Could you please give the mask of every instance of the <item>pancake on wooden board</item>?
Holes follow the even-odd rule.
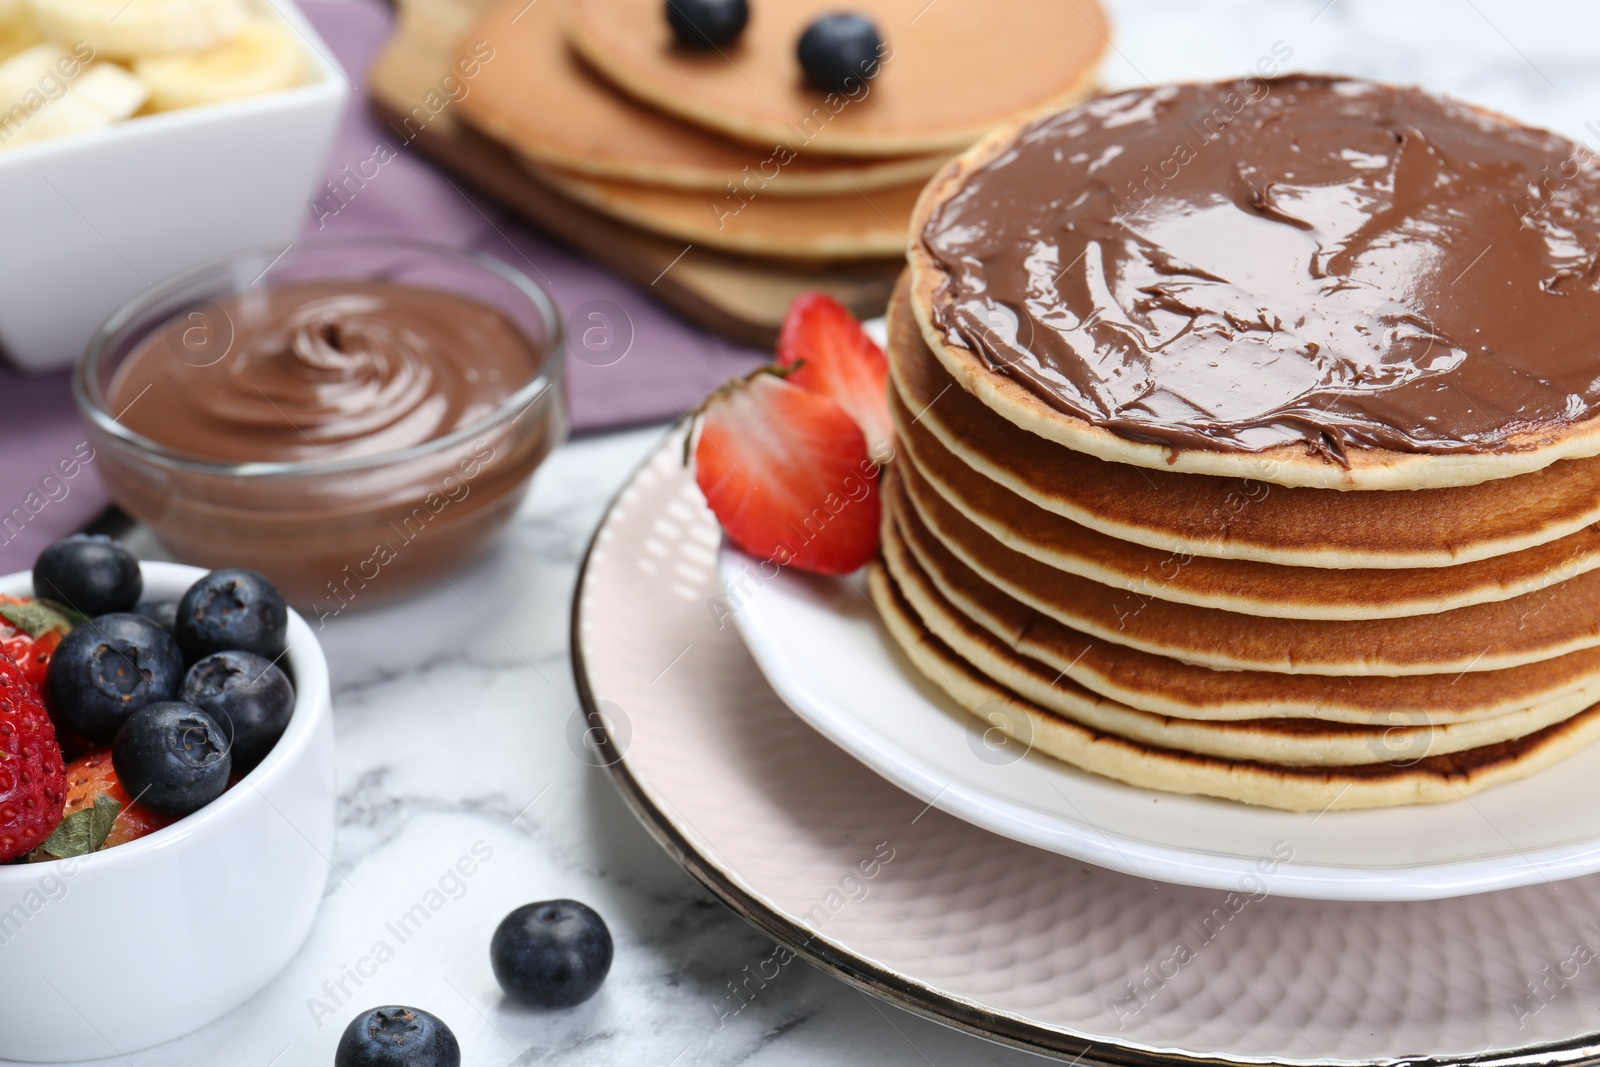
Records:
[[[1212,558],[1149,548],[1102,534],[1037,507],[966,466],[919,423],[891,389],[891,408],[897,432],[897,470],[919,513],[937,537],[948,539],[943,516],[952,509],[1007,547],[1044,564],[1103,584],[1166,600],[1246,614],[1285,618],[1345,620],[1407,617],[1514,598],[1600,567],[1600,529],[1589,527],[1560,540],[1520,552],[1454,567],[1395,570],[1314,568]]]
[[[582,203],[640,227],[694,244],[757,256],[799,259],[836,260],[890,257],[904,252],[905,224],[919,187],[913,185],[848,192],[837,196],[791,197],[754,196],[730,205],[714,194],[586,177],[530,164],[529,171],[539,180]]]
[[[865,156],[959,151],[1008,117],[1080,98],[1089,90],[1110,36],[1105,14],[1094,0],[1011,0],[998,6],[973,0],[856,0],[847,7],[873,20],[885,44],[877,76],[849,93],[825,93],[806,84],[795,53],[800,34],[817,16],[842,10],[826,0],[750,3],[750,19],[739,39],[718,49],[690,50],[677,46],[659,0],[571,0],[568,37],[583,56],[616,84],[646,103],[742,141],[765,145],[781,142],[812,151]]]
[[[1401,492],[1341,492],[1144,468],[1095,458],[1035,435],[998,416],[963,389],[932,354],[912,315],[907,278],[903,278],[889,309],[888,359],[895,386],[917,423],[973,469],[1041,508],[1111,536],[1168,552],[1311,567],[1388,569],[1449,566],[1516,552],[1569,536],[1600,520],[1600,458],[1572,459],[1524,475],[1470,486]]]
[[[963,708],[977,715],[984,729],[997,728],[1025,747],[1092,773],[1143,788],[1172,793],[1204,795],[1291,811],[1347,810],[1451,801],[1534,773],[1577,752],[1600,737],[1600,706],[1592,706],[1541,730],[1514,740],[1421,760],[1334,767],[1295,766],[1226,759],[1156,747],[1098,731],[1049,712],[988,679],[927,630],[878,566],[869,574],[872,593],[890,631],[912,665]]]
[[[913,555],[930,573],[964,568],[978,580],[1074,630],[1151,653],[1222,670],[1244,669],[1288,674],[1363,675],[1433,675],[1517,667],[1600,645],[1600,572],[1592,572],[1522,597],[1413,618],[1354,621],[1300,620],[1258,617],[1176,603],[1108,587],[1049,567],[1009,549],[957,514],[946,516],[957,535],[944,542],[926,527],[895,477],[886,478],[883,497]]]
[[[915,316],[932,351],[961,385],[988,407],[1023,429],[1100,459],[1154,469],[1341,490],[1406,490],[1470,485],[1544,469],[1556,461],[1600,454],[1598,399],[1565,389],[1600,390],[1600,366],[1593,340],[1600,299],[1573,258],[1600,234],[1600,170],[1574,142],[1431,94],[1352,80],[1294,76],[1261,82],[1270,91],[1235,113],[1167,172],[1175,146],[1196,127],[1183,116],[1244,91],[1245,82],[1135,89],[997,128],[930,181],[915,212],[910,259]],[[1158,310],[1181,305],[1184,293],[1199,294],[1189,337],[1222,335],[1225,319],[1233,336],[1291,336],[1345,293],[1373,293],[1369,335],[1407,328],[1429,347],[1402,372],[1390,367],[1386,348],[1372,369],[1345,365],[1334,334],[1301,350],[1265,347],[1274,362],[1248,373],[1218,361],[1199,397],[1224,396],[1229,381],[1290,379],[1290,367],[1318,368],[1331,395],[1387,396],[1381,389],[1348,384],[1393,379],[1408,389],[1407,417],[1423,396],[1466,412],[1489,411],[1515,383],[1547,382],[1537,404],[1505,414],[1495,440],[1460,448],[1444,424],[1440,448],[1352,446],[1341,451],[1301,442],[1250,448],[1205,444],[1206,435],[1178,433],[1211,416],[1198,399],[1183,418],[1142,417],[1148,401],[1107,400],[1133,428],[1123,433],[1064,409],[1021,378],[1064,380],[1060,370],[1031,369],[1049,342],[1093,320],[1135,343],[1122,365],[1129,386],[1201,378],[1196,365],[1181,366],[1169,339],[1186,331],[1124,306],[1151,286],[1176,295]],[[966,248],[956,236],[981,230],[974,184],[1002,171],[1033,183],[1025,157],[1050,170],[1050,189],[1018,191],[997,178],[993,197],[1037,211],[1011,228],[1037,235],[1027,259],[1066,263],[1048,279],[1020,265],[1003,278],[990,258]],[[956,331],[951,261],[971,275],[989,321]],[[1149,219],[1235,219],[1174,250],[1150,233],[1179,234]],[[1312,99],[1357,106],[1370,97],[1370,112],[1347,127],[1309,126]],[[1133,249],[1161,281],[1110,292]],[[1076,234],[1095,234],[1102,215],[1123,229],[1121,241],[1081,238],[1097,254],[1068,261]],[[1375,184],[1355,186],[1307,174],[1342,152],[1345,170]],[[1308,269],[1283,264],[1283,250],[1310,261],[1310,277],[1329,284],[1300,290],[1280,283]],[[1087,375],[1109,394],[1114,391],[1103,345]],[[1506,368],[1488,384],[1450,376],[1467,367]],[[1201,210],[1252,196],[1256,207],[1231,214]],[[1096,302],[1092,315],[1060,301],[1068,289]],[[1446,315],[1456,324],[1434,350],[1432,320]],[[1230,266],[1189,262],[1188,252],[1208,248]],[[1545,175],[1559,165],[1577,171],[1551,192]],[[1030,312],[1024,320],[1006,302],[1026,287]],[[932,226],[952,203],[958,207],[941,237]],[[1141,138],[1158,114],[1174,126]],[[1028,371],[996,369],[1018,352]],[[1473,144],[1474,154],[1453,163],[1457,142]],[[986,358],[974,349],[992,342],[1006,355]],[[1469,198],[1474,210],[1452,212],[1453,198]],[[1203,176],[1215,174],[1216,188],[1191,189]],[[940,239],[952,243],[940,259],[931,249]],[[1434,125],[1418,129],[1412,115],[1429,115]],[[1414,168],[1455,169],[1425,176]],[[1534,243],[1549,252],[1521,256]]]
[[[1569,717],[1593,702],[1560,701],[1491,718],[1445,722],[1346,724],[1313,719],[1281,717],[1225,721],[1187,719],[1139,711],[1092,692],[1044,664],[1016,652],[986,630],[965,618],[926,582],[891,571],[898,592],[930,632],[983,675],[1050,712],[1093,729],[1153,746],[1226,758],[1298,765],[1337,766],[1421,759],[1515,739]]]
[[[1600,699],[1600,649],[1586,650],[1537,664],[1500,671],[1394,677],[1290,675],[1265,672],[1215,670],[1119,645],[1073,630],[989,586],[957,562],[944,569],[926,570],[905,546],[892,520],[884,524],[883,560],[900,587],[916,604],[933,597],[1016,653],[1115,702],[1163,716],[1216,721],[1285,717],[1394,728],[1436,725],[1498,717],[1534,708],[1558,708],[1571,715]]]
[[[462,39],[457,50],[465,56],[486,45],[494,50],[493,61],[473,64],[479,69],[458,106],[472,124],[532,162],[581,175],[726,194],[726,207],[736,207],[738,195],[807,196],[837,194],[924,181],[946,160],[945,154],[861,159],[800,155],[779,142],[761,148],[726,138],[649,107],[617,89],[581,60],[565,41],[560,3],[507,0],[490,8]]]

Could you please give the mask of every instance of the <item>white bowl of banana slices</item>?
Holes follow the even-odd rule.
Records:
[[[6,254],[0,257],[0,352],[22,370],[43,372],[72,364],[103,320],[145,287],[198,264],[249,247],[293,241],[310,216],[309,206],[344,109],[349,82],[291,0],[0,0],[0,203],[6,204]]]

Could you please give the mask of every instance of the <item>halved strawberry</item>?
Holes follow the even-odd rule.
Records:
[[[720,388],[704,405],[695,457],[697,483],[728,537],[748,553],[788,566],[823,574],[847,574],[868,562],[878,547],[880,510],[877,469],[861,429],[844,408],[827,397],[792,384],[770,367]]]
[[[882,463],[891,457],[893,433],[886,393],[888,368],[885,355],[852,314],[831,297],[819,292],[807,292],[794,299],[786,316],[777,345],[777,362],[782,366],[795,368],[788,379],[802,388],[831,397],[852,416],[865,433],[872,457]]]
[[[11,657],[22,670],[35,689],[41,690],[49,659],[65,631],[59,628],[37,629],[32,633],[11,619],[22,617],[14,608],[25,612],[38,609],[39,605],[30,599],[0,594],[0,624],[0,651]],[[10,612],[11,618],[4,617],[6,612]]]
[[[65,813],[70,814],[93,806],[97,797],[104,794],[122,805],[101,848],[108,848],[140,838],[175,821],[172,817],[162,816],[134,803],[116,775],[109,747],[92,751],[66,766],[67,787]]]

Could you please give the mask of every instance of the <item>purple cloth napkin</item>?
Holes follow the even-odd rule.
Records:
[[[389,35],[393,14],[378,0],[301,0],[302,7],[354,84],[350,107],[329,159],[329,178],[369,157],[380,144],[393,147],[398,154],[341,206],[333,200],[308,203],[306,237],[393,233],[481,251],[509,262],[546,286],[568,320],[568,392],[575,430],[593,430],[676,417],[725,379],[752,366],[764,355],[729,343],[675,318],[627,283],[522,225],[510,214],[439,171],[370,116],[364,89],[367,69]],[[108,503],[90,464],[73,466],[88,447],[71,398],[67,373],[29,379],[0,364],[0,574],[27,568],[43,545],[89,523]]]
[[[0,365],[0,492],[0,575],[30,568],[37,553],[50,542],[88,524],[108,503],[93,469],[93,464],[80,461],[93,454],[70,396],[70,378],[65,373],[30,379]]]

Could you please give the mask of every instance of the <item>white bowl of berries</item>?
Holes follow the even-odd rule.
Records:
[[[328,879],[336,795],[329,681],[325,657],[310,628],[260,574],[137,561],[114,541],[78,536],[46,548],[33,570],[0,578],[0,713],[0,1002],[0,1058],[50,1062],[117,1057],[169,1040],[218,1019],[257,992],[285,966],[309,934]]]

